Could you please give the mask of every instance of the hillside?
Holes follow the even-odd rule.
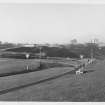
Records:
[[[4,57],[8,57],[12,58],[10,57],[15,58],[23,58],[24,60],[25,56],[23,53],[25,52],[26,53],[30,53],[30,58],[33,58],[38,57],[39,52],[40,54],[40,49],[37,47],[21,47],[17,48],[13,48],[5,50],[5,54],[4,52],[1,56]],[[75,58],[79,58],[79,55],[72,52],[65,48],[52,47],[48,47],[44,46],[44,48],[43,46],[41,52],[43,53],[44,52],[46,54],[45,57],[66,57]],[[15,52],[16,53],[11,53],[11,52]]]
[[[81,56],[79,55],[84,55],[85,58],[90,58],[92,53],[93,53],[93,57],[98,58],[105,58],[105,47],[102,47],[100,50],[98,46],[99,45],[88,43],[87,44],[83,44],[71,45],[67,47],[66,46],[60,47],[55,47],[41,46],[41,52],[46,54],[43,56],[46,57],[65,57],[74,58],[78,58]],[[24,59],[25,57],[24,53],[30,53],[30,58],[39,58],[40,54],[40,47],[20,47],[16,48],[12,48],[4,51],[8,53],[4,53],[3,52],[2,57],[22,58]],[[13,53],[10,52],[15,52]]]

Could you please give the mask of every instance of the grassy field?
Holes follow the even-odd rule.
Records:
[[[5,77],[0,77],[0,100],[3,101],[3,100],[8,101],[97,101],[98,99],[94,98],[95,95],[98,89],[102,85],[98,85],[98,83],[96,82],[102,83],[102,78],[104,82],[103,74],[105,74],[103,70],[102,65],[104,66],[104,64],[101,60],[101,65],[100,63],[89,65],[88,65],[86,69],[90,72],[80,75],[75,75],[74,68],[74,67],[67,66],[69,67],[58,67],[50,68],[40,71],[34,72],[18,75],[9,76]],[[27,61],[23,60],[7,59],[0,59],[0,72],[5,72],[13,70],[17,70],[17,68],[22,70],[22,69],[27,63],[28,62],[30,64],[36,64],[40,61],[36,60],[31,60]],[[42,60],[42,62],[53,63],[57,62],[64,63],[67,65],[77,65],[81,63],[79,62],[86,62],[86,60],[82,61],[60,60]],[[97,78],[98,76],[98,72],[99,72],[101,76],[101,72],[102,73],[102,77],[100,77],[101,79]],[[100,67],[101,67],[103,72],[98,71],[99,66]],[[99,100],[100,102],[101,100],[102,96]],[[4,71],[2,69],[3,67]],[[93,95],[93,97],[90,96]],[[103,90],[105,89],[100,89]]]
[[[16,87],[27,84],[36,83],[38,81],[45,79],[50,78],[54,76],[61,75],[67,72],[74,70],[74,67],[70,65],[76,65],[80,63],[72,61],[66,61],[66,59],[64,64],[63,62],[65,61],[61,62],[63,61],[47,60],[42,60],[40,61],[44,63],[45,64],[47,64],[45,65],[50,67],[47,69],[35,72],[31,72],[29,73],[10,76],[2,77],[0,77],[0,91],[11,88]],[[17,71],[21,71],[26,69],[26,65],[28,64],[29,65],[29,69],[33,69],[37,68],[39,64],[39,60],[35,59],[37,60],[27,60],[11,59],[5,59],[1,58],[0,61],[0,74],[7,73],[15,72]],[[60,65],[62,64],[66,65],[64,66]],[[56,63],[62,63],[60,64],[56,65],[58,64]]]
[[[27,65],[28,65],[30,70],[36,70],[36,68],[38,68],[40,64],[40,62],[39,64],[40,60],[38,59],[28,59],[30,60],[22,59],[14,59],[0,58],[0,74],[5,73],[9,73],[22,71],[26,70]],[[42,59],[41,62],[44,64],[45,64],[46,68],[49,67],[56,67],[69,66],[73,66],[81,64],[80,63],[80,61],[75,61],[67,60],[63,59],[65,60],[50,60]]]
[[[26,70],[26,66],[29,65],[29,68],[32,69],[36,69],[38,67],[39,63],[38,61],[32,60],[21,60],[17,59],[19,60],[15,59],[5,59],[1,58],[0,61],[0,75],[2,73],[6,73],[18,71]]]

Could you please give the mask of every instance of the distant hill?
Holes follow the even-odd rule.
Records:
[[[42,53],[43,51],[46,55],[47,58],[47,56],[50,57],[66,57],[75,58],[79,58],[79,55],[72,52],[65,48],[53,47],[42,46]],[[15,52],[18,54],[10,54],[12,53],[8,54],[7,55],[12,57],[12,55],[16,57],[16,58],[20,57],[19,58],[21,57],[21,59],[23,55],[20,53],[24,52],[22,53],[26,52],[29,53],[33,56],[36,54],[40,53],[40,51],[39,47],[18,47],[20,48],[15,48],[7,49],[6,52]],[[6,56],[6,54],[2,54],[3,57],[5,55]],[[18,55],[18,57],[15,56]],[[30,57],[32,58],[31,55]],[[20,55],[22,56],[19,56]]]
[[[58,47],[60,46],[56,47],[42,46],[41,47],[42,47],[41,52],[46,54],[45,55],[44,57],[64,57],[75,58],[79,58],[81,54],[84,55],[85,58],[90,58],[91,56],[91,48],[93,51],[93,57],[98,58],[103,58],[101,59],[105,58],[105,47],[102,47],[100,50],[99,47],[97,44],[86,43],[88,44],[81,44],[66,46]],[[9,52],[1,55],[3,56],[1,57],[10,57],[19,58],[23,58],[24,60],[25,56],[23,53],[30,53],[31,57],[30,55],[30,58],[38,58],[40,53],[40,47],[37,46],[38,47],[23,47],[13,48],[5,50],[5,52]],[[15,52],[14,54],[10,52]]]

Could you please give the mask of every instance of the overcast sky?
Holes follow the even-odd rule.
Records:
[[[14,42],[18,43],[18,42],[22,43],[26,42],[31,43],[69,43],[70,41],[71,40],[75,38],[80,42],[87,42],[95,38],[99,38],[99,40],[104,42],[105,40],[105,4],[77,4],[50,4],[30,4],[26,3],[28,4],[0,4],[0,40],[3,41]]]

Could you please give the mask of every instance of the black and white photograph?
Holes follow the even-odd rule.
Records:
[[[14,2],[7,2],[0,1],[0,101],[3,102],[105,102],[105,0],[77,0],[71,0],[71,2],[68,0],[64,1],[62,0],[52,1],[50,0],[45,2],[41,0],[31,1],[27,0],[22,2],[18,1]]]

